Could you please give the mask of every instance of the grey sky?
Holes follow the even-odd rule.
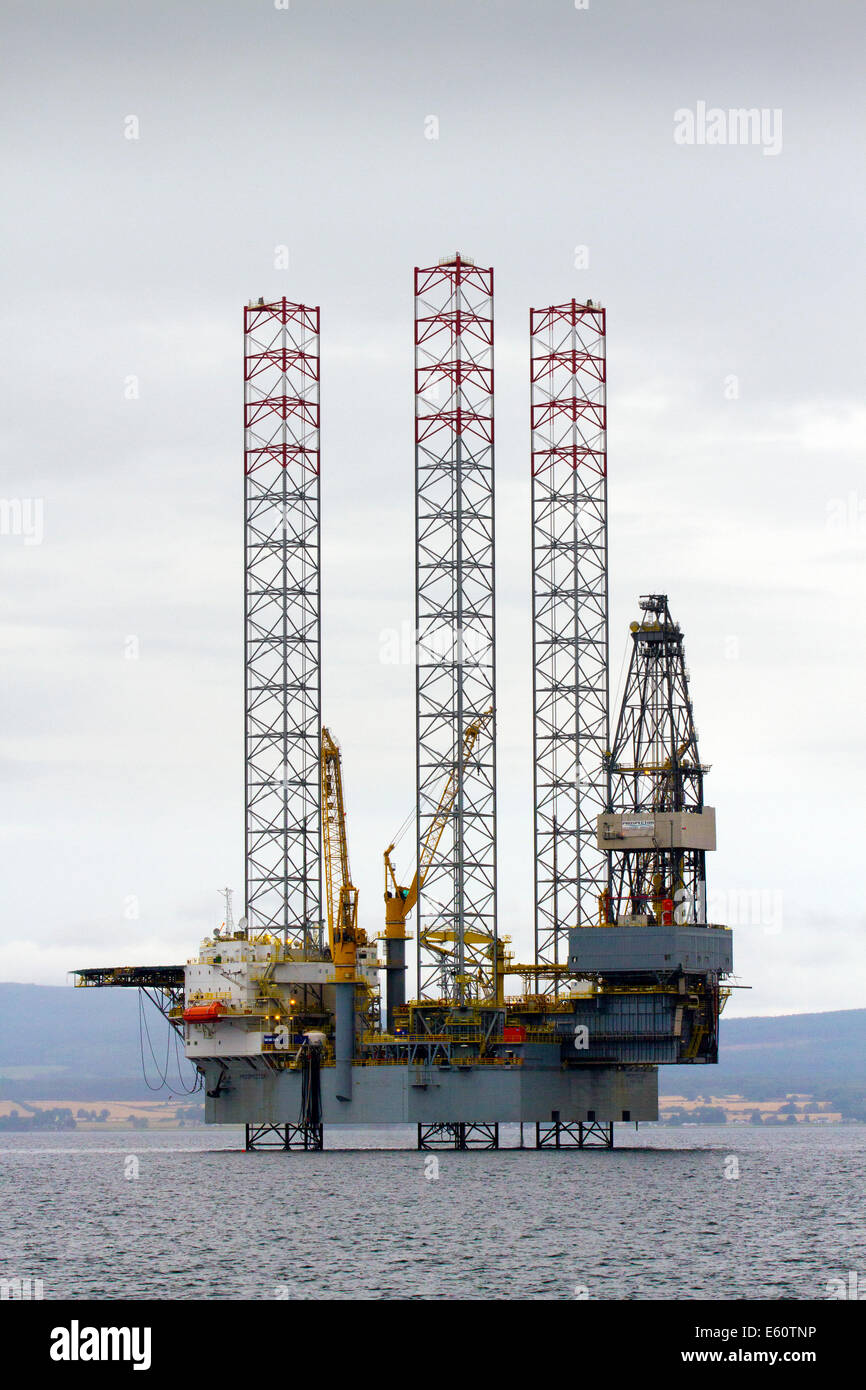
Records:
[[[608,305],[613,686],[639,592],[665,590],[685,630],[709,801],[718,807],[720,847],[710,867],[710,892],[763,894],[769,919],[738,927],[737,974],[754,988],[730,1001],[732,1014],[862,1005],[863,558],[866,547],[863,374],[863,12],[856,3],[625,3],[621,0],[429,3],[220,2],[32,4],[4,7],[3,498],[43,500],[44,541],[3,534],[3,887],[0,979],[62,982],[69,967],[106,961],[184,960],[220,918],[219,886],[242,884],[241,304],[251,296],[284,294],[323,306],[324,716],[344,745],[353,866],[368,931],[380,926],[382,851],[414,799],[412,666],[381,663],[382,633],[412,620],[411,270],[456,249],[496,268],[500,709],[501,925],[525,957],[532,935],[527,333],[527,306],[589,296]],[[782,148],[675,144],[674,112],[697,105],[782,110]],[[127,116],[139,118],[140,139],[123,138]],[[123,658],[129,635],[140,641],[140,659]],[[127,377],[138,377],[140,399],[124,399]],[[289,270],[273,265],[280,245],[289,246]],[[424,138],[428,116],[438,117],[439,139]],[[575,247],[588,248],[588,268],[575,268]]]

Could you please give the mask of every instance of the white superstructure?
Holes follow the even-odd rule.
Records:
[[[323,1024],[335,1011],[335,967],[330,960],[301,959],[302,951],[285,947],[280,939],[267,935],[250,940],[244,932],[222,937],[217,933],[203,941],[198,959],[189,961],[185,968],[184,1036],[186,1056],[195,1060],[207,1056],[246,1056],[293,1049],[301,1038],[295,1019],[309,1020],[320,1014]],[[362,1015],[378,990],[378,961],[375,943],[358,947],[356,973]]]

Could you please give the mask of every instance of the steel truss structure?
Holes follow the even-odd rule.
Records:
[[[496,857],[493,332],[493,273],[457,255],[434,266],[415,270],[415,326],[416,602],[417,856],[420,863],[425,828],[436,815],[447,779],[456,777],[456,795],[418,895],[418,997],[463,1001],[496,996]],[[461,757],[466,727],[493,709],[489,736],[479,740],[467,762]]]
[[[704,768],[700,762],[681,628],[670,616],[667,595],[651,595],[640,598],[644,621],[632,624],[632,648],[629,669],[609,764],[608,810],[616,812],[702,810]],[[706,922],[706,854],[703,849],[661,848],[642,852],[610,853],[610,880],[605,918],[609,923],[637,913],[661,922],[669,910],[677,913],[676,920]]]
[[[479,1149],[494,1150],[499,1148],[499,1123],[479,1123],[457,1122],[449,1123],[418,1124],[418,1141],[417,1146],[419,1150],[430,1150],[448,1148],[458,1150]]]
[[[530,311],[530,341],[535,867],[535,955],[538,965],[563,966],[568,960],[568,928],[600,921],[600,904],[607,887],[607,856],[596,847],[596,818],[606,808],[607,784],[604,759],[609,750],[608,597],[606,401],[606,311],[600,307],[575,301]],[[566,985],[557,973],[543,987],[555,995]]]
[[[283,300],[252,304],[244,310],[245,360],[245,618],[246,912],[250,934],[279,933],[288,945],[321,946],[320,665],[320,408],[319,309]]]
[[[264,1124],[256,1125],[247,1123],[245,1127],[245,1150],[249,1152],[256,1151],[277,1151],[286,1152],[294,1150],[319,1151],[323,1150],[323,1124]]]
[[[614,1122],[590,1121],[571,1123],[555,1122],[548,1124],[536,1123],[536,1149],[551,1148],[614,1148]]]

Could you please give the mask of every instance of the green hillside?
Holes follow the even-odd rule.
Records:
[[[174,1044],[167,1026],[150,1003],[144,1000],[144,1015],[151,1035],[140,1040],[139,1002],[136,991],[67,988],[6,983],[0,985],[0,1097],[8,1099],[143,1099],[153,1095],[142,1078],[142,1043],[150,1082],[155,1084],[166,1067],[166,1042],[170,1040],[169,1075],[173,1094],[180,1091]],[[721,1021],[721,1062],[716,1066],[684,1066],[660,1068],[660,1092],[690,1098],[711,1094],[741,1094],[747,1098],[768,1099],[798,1092],[836,1101],[843,1113],[866,1119],[866,1009]],[[189,1085],[190,1067],[181,1061],[182,1074]]]

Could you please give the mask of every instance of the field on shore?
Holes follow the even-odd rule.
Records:
[[[197,1097],[162,1100],[103,1100],[86,1103],[61,1099],[30,1102],[0,1100],[0,1120],[7,1129],[16,1116],[28,1126],[46,1112],[66,1112],[75,1121],[74,1128],[83,1131],[151,1129],[168,1130],[205,1123],[203,1101]],[[705,1123],[752,1124],[759,1123],[840,1124],[844,1117],[826,1101],[817,1101],[803,1094],[764,1100],[746,1099],[739,1095],[708,1095],[697,1098],[665,1095],[659,1099],[659,1116],[662,1123]]]
[[[792,1094],[780,1099],[748,1099],[735,1094],[695,1098],[667,1095],[659,1097],[659,1115],[661,1121],[693,1122],[707,1122],[710,1118],[706,1112],[712,1110],[724,1111],[724,1123],[735,1124],[787,1122],[828,1124],[842,1123],[842,1113],[833,1109],[832,1102],[815,1100],[810,1094]],[[721,1122],[721,1116],[712,1116],[716,1121]]]
[[[11,1121],[16,1115],[23,1121],[32,1120],[47,1112],[68,1111],[75,1122],[75,1129],[83,1131],[130,1130],[145,1128],[154,1130],[179,1128],[204,1123],[204,1105],[198,1097],[164,1100],[141,1101],[135,1100],[81,1102],[61,1099],[31,1102],[0,1100],[0,1121]]]

